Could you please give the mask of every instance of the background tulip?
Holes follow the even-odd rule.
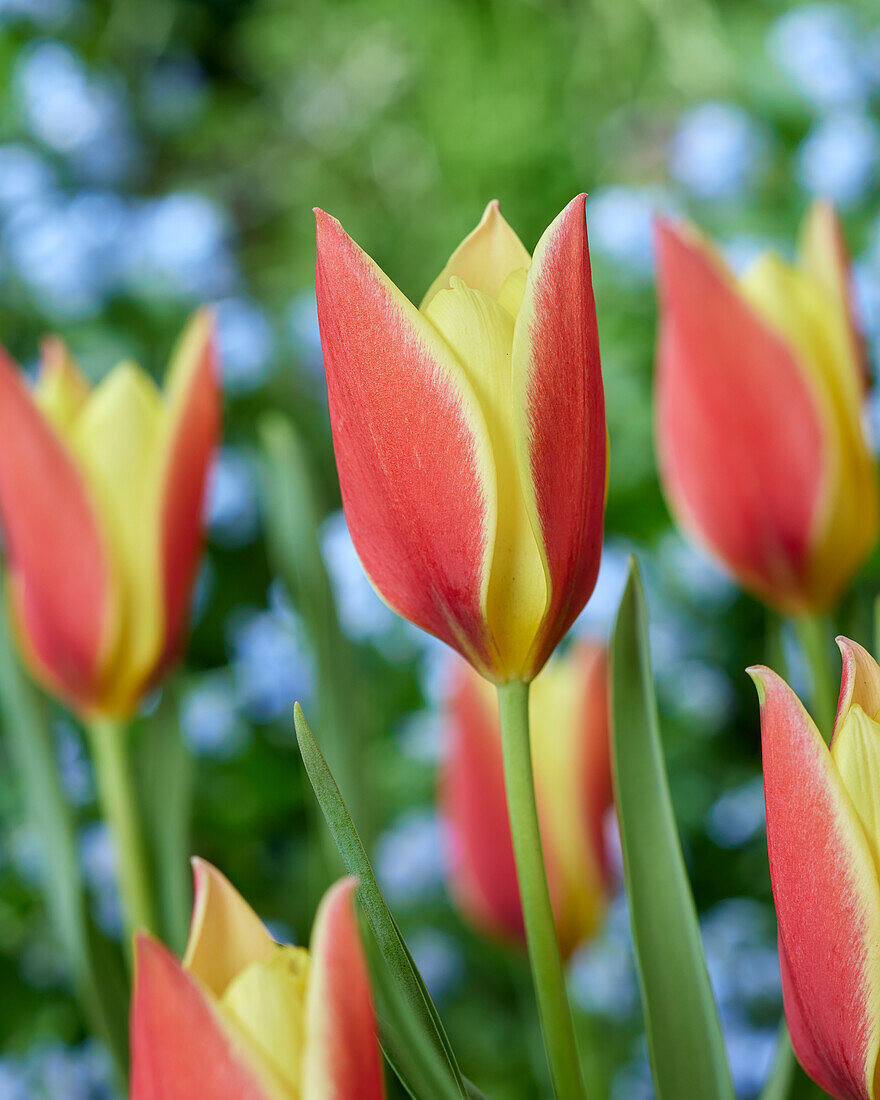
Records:
[[[861,422],[867,373],[849,299],[848,264],[838,221],[830,205],[817,204],[805,219],[798,262],[793,266],[768,252],[737,279],[693,229],[659,222],[656,235],[661,316],[657,352],[656,426],[661,476],[671,508],[683,526],[720,558],[743,585],[786,613],[813,612],[831,607],[875,544],[878,530],[878,483]]]
[[[773,892],[779,926],[779,946],[786,1017],[794,1049],[805,1070],[837,1100],[870,1100],[874,1097],[880,1043],[880,787],[880,670],[872,657],[857,643],[839,638],[844,663],[839,703],[830,749],[794,693],[776,674],[762,667],[750,669],[760,697],[768,846]]]
[[[371,989],[352,900],[356,881],[343,878],[328,891],[318,909],[309,950],[277,945],[252,910],[221,873],[201,860],[194,861],[196,893],[190,938],[182,965],[162,944],[146,935],[139,936],[131,1031],[132,1053],[131,1100],[187,1100],[200,1095],[216,1100],[382,1100],[384,1087]]]
[[[531,257],[492,202],[477,227],[456,250],[417,310],[330,216],[318,211],[317,300],[337,464],[347,521],[361,561],[377,589],[397,612],[452,645],[487,677],[499,683],[533,678],[586,602],[595,584],[601,547],[606,479],[606,442],[603,394],[583,198],[579,196],[551,223]]]
[[[607,871],[604,823],[612,798],[608,727],[607,662],[604,646],[579,641],[568,654],[555,657],[533,683],[530,698],[532,751],[547,873],[561,948],[566,955],[599,927],[607,901]],[[446,743],[440,790],[440,807],[450,833],[451,890],[469,919],[493,933],[524,940],[523,918],[505,799],[501,736],[495,699],[489,685],[463,662],[457,662],[450,681],[446,710]]]
[[[194,315],[173,353],[163,393],[137,365],[124,361],[92,389],[59,340],[46,341],[37,384],[31,393],[10,359],[0,354],[0,509],[9,565],[11,610],[22,653],[33,674],[43,685],[86,715],[127,715],[177,654],[184,636],[201,541],[205,483],[220,425],[219,381],[209,313]]]

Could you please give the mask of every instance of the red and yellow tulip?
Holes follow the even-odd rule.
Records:
[[[163,394],[136,364],[124,361],[92,389],[59,339],[46,341],[37,384],[31,392],[11,360],[0,351],[0,510],[8,560],[11,611],[20,649],[37,680],[86,715],[126,716],[179,652],[186,629],[190,598],[201,545],[203,500],[207,472],[219,430],[219,383],[209,314],[201,311],[190,321],[173,354]]]
[[[774,899],[777,912],[785,1013],[794,1049],[803,1067],[824,1090],[840,1100],[874,1100],[879,1095],[880,1011],[880,668],[866,650],[854,642],[838,638],[843,657],[842,685],[830,749],[797,697],[782,679],[765,667],[750,669],[760,697],[768,847]]]
[[[343,879],[330,888],[318,909],[309,950],[277,945],[251,908],[218,870],[201,860],[194,861],[196,894],[189,942],[182,964],[159,942],[143,933],[138,938],[131,1026],[132,1071],[131,1100],[192,1100],[197,1096],[215,1100],[382,1100],[385,1094],[372,994],[352,899],[356,880]]]
[[[608,721],[607,664],[604,646],[580,641],[569,654],[554,657],[532,684],[530,700],[533,763],[548,880],[561,949],[566,955],[597,930],[605,911],[608,890],[604,820],[612,800]],[[451,846],[451,889],[463,913],[489,933],[525,941],[523,917],[506,804],[500,729],[496,701],[491,686],[464,663],[458,661],[450,686],[446,710],[446,747],[440,787],[441,812],[449,829]]]
[[[375,587],[396,612],[450,644],[492,681],[529,680],[540,670],[594,588],[600,557],[606,483],[606,437],[603,395],[583,196],[577,197],[549,226],[531,257],[493,202],[474,231],[459,245],[417,309],[330,216],[318,211],[317,299],[335,451],[344,507],[355,547]]]
[[[743,585],[785,613],[814,612],[832,607],[877,541],[878,527],[878,480],[861,421],[868,375],[849,299],[849,265],[839,224],[831,206],[816,204],[805,219],[798,260],[793,266],[771,252],[760,257],[741,278],[735,278],[695,229],[659,223],[657,233],[660,309],[657,361],[656,427],[661,475],[670,505],[682,525],[714,553]]]

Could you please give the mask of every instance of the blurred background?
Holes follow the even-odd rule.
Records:
[[[27,369],[35,366],[41,335],[58,330],[94,379],[129,355],[158,375],[187,312],[204,300],[216,304],[226,395],[224,444],[213,472],[207,510],[208,550],[198,587],[188,662],[169,692],[192,763],[192,849],[221,866],[281,938],[305,939],[311,922],[310,852],[323,843],[293,735],[292,701],[298,699],[321,733],[315,640],[267,537],[267,492],[261,471],[267,412],[280,411],[304,444],[301,472],[314,492],[318,540],[338,610],[358,727],[376,871],[448,1027],[464,1071],[497,1100],[534,1097],[544,1083],[525,962],[517,950],[485,941],[456,915],[443,882],[448,845],[434,800],[447,653],[384,608],[360,569],[341,514],[331,450],[315,309],[312,205],[328,209],[416,302],[493,196],[529,249],[561,206],[586,189],[612,456],[606,547],[599,586],[575,632],[603,639],[613,621],[629,551],[638,551],[647,575],[657,678],[673,793],[740,1098],[755,1097],[772,1058],[781,1001],[764,837],[757,708],[743,667],[766,656],[773,623],[673,531],[657,484],[652,442],[651,384],[654,329],[651,222],[655,210],[688,214],[715,236],[736,268],[769,245],[790,253],[800,215],[813,195],[829,196],[841,209],[853,255],[856,292],[872,351],[880,350],[880,124],[880,17],[874,4],[625,0],[584,5],[564,0],[299,0],[0,0],[0,340]],[[84,1031],[39,892],[44,855],[24,813],[11,761],[0,743],[0,1100],[51,1097],[90,1100],[114,1096],[106,1054]],[[651,1098],[625,904],[619,897],[600,936],[573,957],[572,980],[581,1029],[615,1098]],[[97,922],[112,937],[121,934],[111,844],[96,812],[93,779],[79,731],[56,711],[54,745],[79,825],[79,851]],[[838,625],[864,639],[871,623],[858,589]],[[875,592],[880,568],[875,560],[859,579],[862,593]],[[293,513],[294,527],[313,524],[307,508]],[[536,1042],[520,1041],[525,1020]]]

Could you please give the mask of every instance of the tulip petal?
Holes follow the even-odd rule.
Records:
[[[449,831],[451,847],[451,888],[465,914],[489,932],[524,941],[524,925],[506,801],[500,732],[492,688],[463,663],[456,665],[448,697],[446,720],[446,748],[439,790],[442,816]]]
[[[162,485],[160,490],[161,556],[165,629],[164,650],[157,675],[177,656],[188,621],[191,593],[202,544],[202,517],[207,476],[220,431],[221,403],[219,372],[211,314],[203,309],[195,314],[184,331],[173,353],[166,382],[167,426]]]
[[[657,369],[657,430],[659,457],[665,489],[690,532],[706,543],[751,587],[791,611],[802,605],[810,541],[822,502],[826,444],[824,421],[811,388],[789,349],[743,300],[722,267],[702,243],[662,221],[656,226],[661,314]],[[721,477],[726,491],[717,491]]]
[[[843,659],[841,686],[837,711],[834,727],[834,737],[836,737],[840,726],[845,719],[851,707],[855,705],[859,705],[868,717],[876,719],[880,714],[880,668],[870,653],[859,644],[840,635],[836,640]]]
[[[107,646],[112,643],[117,621],[110,582],[111,564],[91,499],[67,449],[33,403],[12,361],[0,350],[0,510],[10,566],[12,612],[24,649],[43,680],[73,703],[90,699]]]
[[[543,626],[533,646],[529,667],[534,676],[584,606],[596,582],[601,551],[606,487],[607,442],[603,391],[585,215],[585,195],[579,195],[557,217],[542,236],[536,248],[516,322],[512,352],[514,427],[519,468],[528,514],[545,564],[549,598]]]
[[[194,858],[192,862],[194,877],[195,895],[189,939],[183,961],[184,967],[196,975],[216,997],[222,996],[231,980],[249,964],[269,959],[277,949],[277,945],[250,906],[220,871],[205,860]]]
[[[384,1100],[385,1090],[371,986],[353,903],[357,880],[349,877],[334,884],[325,895],[317,912],[310,945],[311,967],[306,1009],[308,1038],[303,1075],[302,1100]]]
[[[770,670],[760,667],[750,669],[760,697],[768,847],[771,875],[788,988],[786,1006],[794,1006],[789,1022],[795,1052],[820,1085],[835,1096],[870,1100],[874,1094],[874,1075],[880,1041],[880,896],[875,865],[856,811],[819,732],[792,690]]]
[[[494,465],[485,420],[461,366],[433,327],[344,232],[337,221],[318,210],[317,300],[335,451],[344,507],[354,545],[370,578],[384,599],[401,615],[449,643],[481,669],[492,669],[494,655],[485,620],[485,605],[497,512]]]
[[[41,346],[41,358],[38,379],[33,392],[34,401],[48,419],[62,435],[66,435],[80,410],[88,398],[90,391],[90,384],[77,365],[63,341],[53,335],[44,339]]]
[[[501,214],[498,200],[493,200],[488,204],[478,225],[455,250],[441,273],[428,290],[420,306],[423,312],[439,290],[450,287],[450,277],[458,276],[472,289],[480,291],[492,298],[497,298],[509,274],[530,266],[531,258],[515,232]]]
[[[209,1097],[213,1100],[282,1100],[283,1093],[260,1079],[256,1070],[250,1066],[245,1048],[239,1049],[193,977],[186,973],[176,958],[162,944],[142,932],[136,940],[136,974],[131,1023],[132,1072],[130,1100],[191,1100],[195,1097]]]

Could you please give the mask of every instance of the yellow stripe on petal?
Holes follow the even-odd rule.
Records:
[[[289,1091],[292,1100],[299,1100],[303,1060],[306,1042],[306,994],[309,977],[309,954],[302,948],[276,947],[272,955],[263,961],[250,964],[234,978],[221,999],[221,1006],[234,1025],[246,1036]]]
[[[108,689],[113,692],[107,703],[107,710],[126,709],[137,696],[160,648],[163,628],[159,588],[159,567],[155,520],[155,447],[162,420],[162,402],[155,384],[135,363],[123,363],[110,372],[91,394],[73,426],[73,446],[96,500],[113,550],[120,584],[121,630],[116,652],[106,670]]]
[[[880,878],[880,725],[866,714],[860,705],[852,705],[831,746],[831,755],[860,820]]]
[[[43,343],[41,350],[41,363],[37,382],[33,390],[34,400],[43,413],[61,435],[68,438],[73,423],[89,396],[90,386],[65,344],[58,337],[48,337]]]
[[[195,975],[218,997],[222,996],[235,975],[252,963],[266,960],[274,954],[278,946],[251,907],[222,873],[206,861],[196,858],[193,862],[195,882],[195,899],[189,938],[183,960],[184,967]]]
[[[518,269],[530,267],[531,257],[515,232],[501,214],[498,201],[494,200],[488,204],[479,224],[455,250],[443,270],[430,287],[421,304],[421,311],[425,310],[439,291],[448,288],[452,277],[462,278],[468,286],[496,299],[509,274]]]
[[[547,606],[547,587],[544,567],[526,510],[520,482],[513,433],[511,356],[515,318],[485,293],[474,289],[453,275],[450,288],[436,293],[424,314],[456,354],[474,390],[486,420],[495,461],[498,492],[498,522],[486,602],[487,620],[504,668],[514,676],[526,660]]]

